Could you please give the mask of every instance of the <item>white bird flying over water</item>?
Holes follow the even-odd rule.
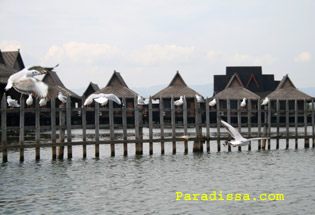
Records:
[[[35,96],[35,97],[44,98],[52,98],[56,97],[57,93],[56,91],[56,87],[47,84],[33,77],[35,76],[45,74],[51,71],[56,67],[58,66],[58,64],[54,67],[48,67],[34,66],[26,68],[10,76],[7,82],[7,84],[5,88],[6,91],[12,88],[12,87],[19,92],[23,94],[31,94]]]
[[[26,103],[29,107],[32,106],[33,102],[32,94],[29,94],[29,97],[27,98]]]
[[[227,141],[226,142],[226,143],[232,145],[234,147],[239,146],[243,146],[248,145],[250,141],[254,140],[269,139],[268,137],[249,138],[248,139],[243,137],[239,132],[239,131],[232,126],[226,122],[222,120],[221,121],[221,122],[228,132],[234,139],[235,140]]]
[[[243,109],[246,105],[246,100],[248,99],[244,98],[243,99],[240,105]]]
[[[269,97],[266,97],[263,101],[261,105],[267,105],[270,101]]]
[[[112,94],[97,93],[93,93],[85,100],[84,105],[85,106],[89,106],[93,101],[94,100],[99,103],[103,106],[105,106],[107,104],[108,100],[111,100],[118,104],[121,104],[121,101],[116,95]]]
[[[8,106],[11,108],[9,109],[13,109],[15,107],[20,107],[20,106],[17,101],[17,100],[11,98],[11,96],[7,96],[7,100]]]

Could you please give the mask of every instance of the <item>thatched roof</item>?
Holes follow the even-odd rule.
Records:
[[[24,68],[25,67],[19,50],[17,51],[6,51],[2,52],[2,56],[6,66],[10,67],[10,68],[18,70],[18,71]]]
[[[108,94],[112,93],[116,95],[117,97],[121,98],[125,97],[126,98],[133,98],[138,95],[137,93],[130,89],[129,89],[127,85],[122,77],[119,72],[114,71],[114,72],[109,81],[107,85],[103,88],[95,92],[98,93],[103,93]]]
[[[3,64],[0,64],[0,83],[5,84],[6,84],[9,77],[10,76],[18,71],[13,69],[9,67],[8,67]]]
[[[96,84],[92,82],[90,82],[88,86],[85,91],[84,90],[83,96],[87,97],[91,94],[99,90],[100,90],[99,86]]]
[[[293,83],[288,76],[289,75],[285,75],[277,87],[275,91],[269,94],[268,97],[272,100],[278,100],[276,99],[283,100],[304,100],[304,99],[308,100],[312,99],[312,97],[308,95],[297,89]]]
[[[200,95],[201,96],[199,93],[192,89],[188,87],[181,76],[178,71],[177,72],[172,80],[168,86],[164,89],[163,89],[154,95],[153,96],[152,98],[157,99],[161,97],[164,98],[171,98],[172,96],[175,98],[182,96],[184,96],[187,98],[194,98],[196,94]]]
[[[246,89],[240,79],[236,73],[231,77],[231,78],[226,86],[224,90],[220,91],[219,93],[214,96],[214,98],[219,99],[225,99],[223,100],[230,99],[241,99],[245,98],[253,100],[256,100],[260,98],[258,95]]]
[[[48,84],[54,85],[58,85],[57,86],[64,96],[65,95],[69,95],[69,96],[77,99],[81,99],[81,97],[64,86],[64,85],[58,76],[56,72],[52,71],[51,71],[47,73],[42,80],[44,82]]]

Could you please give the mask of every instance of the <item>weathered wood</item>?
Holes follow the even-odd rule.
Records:
[[[267,132],[269,138],[267,139],[268,145],[268,150],[272,149],[271,148],[271,138],[270,140],[271,132],[271,102],[273,101],[271,101],[267,104],[268,112],[268,116],[267,114],[268,119]]]
[[[86,142],[87,139],[86,138],[87,120],[86,122],[86,107],[87,106],[83,105],[82,106],[81,110],[82,124],[82,141],[85,142]],[[87,147],[88,146],[84,145],[82,147],[83,153],[82,151],[83,158],[86,158],[87,156]],[[82,99],[82,104],[83,104],[84,104],[85,100],[85,96],[83,96]]]
[[[39,103],[38,99],[35,99],[35,142],[36,144],[40,144],[40,112]],[[35,150],[35,160],[40,160],[40,147],[36,147]]]
[[[221,125],[220,118],[221,118],[220,113],[220,101],[221,100],[217,99],[216,108],[216,112],[217,124],[216,122],[217,126],[217,151],[219,152],[221,151],[220,136],[220,129]]]
[[[163,100],[161,96],[160,97],[160,125],[161,139],[164,139],[164,111]],[[161,142],[161,154],[164,154],[165,153],[164,142]]]
[[[249,139],[251,136],[251,114],[252,106],[252,102],[249,98],[248,100],[248,106],[247,104],[248,108],[247,107],[248,112],[247,119],[248,131]],[[248,145],[248,151],[251,151],[251,141]]]
[[[206,110],[206,129],[207,145],[207,152],[210,152],[210,139],[209,141],[210,137],[210,113],[209,102],[210,102],[209,98],[206,98],[205,104]]]
[[[264,111],[263,109],[264,116],[263,131],[263,137],[266,137],[267,136],[267,132],[268,116],[268,105],[265,105],[264,106]],[[260,142],[262,142],[261,147],[264,151],[266,147],[266,139],[264,139]],[[269,104],[271,102],[267,103]]]
[[[66,109],[66,117],[67,133],[67,142],[72,142],[71,133],[71,100],[69,95],[67,96]],[[68,159],[72,159],[72,147],[71,145],[67,147],[67,153]]]
[[[114,120],[113,105],[113,101],[111,100],[109,100],[109,119],[110,135],[110,140],[114,140]],[[114,157],[115,155],[115,145],[113,144],[111,144],[111,156]]]
[[[7,109],[6,94],[4,93],[2,97],[1,104],[1,110],[2,108],[1,117],[1,139],[2,145],[3,147],[7,146]],[[8,159],[7,149],[3,149],[2,152],[2,159],[3,163],[5,163],[9,160]]]
[[[56,139],[56,112],[55,99],[51,99],[51,140],[52,144],[56,144],[57,140]],[[57,157],[56,151],[56,147],[53,146],[52,149],[52,158],[54,161]]]
[[[239,98],[237,101],[237,116],[238,122],[237,126],[238,124],[237,128],[238,126],[238,130],[241,134],[241,121],[242,123],[241,114],[241,109],[240,104],[241,102]],[[238,146],[238,151],[241,151],[241,146]]]
[[[195,96],[194,100],[195,112],[195,121],[196,133],[196,137],[198,138],[202,137],[201,117],[200,107],[200,103],[199,105]],[[193,152],[203,152],[203,141],[195,141],[193,147]]]
[[[276,133],[277,131],[277,137],[281,136],[280,135],[280,102],[278,98],[276,101],[276,110],[277,115],[276,117],[277,129]],[[276,140],[276,149],[279,149],[279,146],[280,142],[278,137]]]
[[[59,107],[59,140],[58,142],[63,144],[65,136],[65,132],[64,128],[66,123],[66,118],[65,114],[64,107],[65,106],[61,105]],[[58,159],[62,160],[64,157],[64,146],[59,146],[58,149],[57,155]]]
[[[313,148],[315,148],[315,110],[314,99],[310,100],[312,101],[312,124],[311,122],[312,126],[312,136],[313,136],[312,138]]]
[[[298,149],[298,135],[299,137],[298,132],[298,102],[296,99],[294,102],[294,110],[295,126],[295,149]]]
[[[95,102],[94,105],[95,103],[94,111],[95,109],[95,157],[98,158],[99,158],[100,154],[99,145],[100,138],[99,140],[99,133],[100,125],[99,120],[100,112],[99,107],[99,103]]]
[[[227,99],[227,121],[230,125],[231,123],[231,104],[230,99]],[[230,144],[226,144],[228,145],[228,152],[231,152],[232,151],[231,146]]]
[[[153,139],[153,118],[152,103],[152,98],[150,95],[149,102],[149,114],[148,112],[149,116],[148,114],[149,122],[149,139]],[[153,153],[153,142],[150,142],[149,145],[149,154],[152,155]]]
[[[123,139],[126,140],[127,140],[127,116],[126,103],[126,99],[124,96],[122,99],[122,115],[123,131]],[[123,146],[124,154],[124,156],[127,156],[128,154],[128,147],[126,142]]]
[[[257,118],[258,122],[258,135],[260,138],[261,134],[261,125],[262,121],[261,116],[262,113],[261,108],[261,103],[259,98],[258,100],[258,106],[257,104],[258,111],[257,109],[258,115],[257,114],[258,120]],[[261,140],[258,140],[258,150],[261,150]]]
[[[171,98],[171,121],[172,133],[172,137],[175,138],[176,138],[176,129],[175,125],[176,127],[175,122],[175,112],[174,99],[172,95]],[[176,154],[176,143],[174,140],[172,143],[172,150],[173,154]]]
[[[184,132],[184,136],[188,136],[188,126],[187,111],[187,103],[186,98],[184,95],[183,106],[183,116]],[[184,153],[187,154],[188,152],[188,142],[186,139],[184,142]]]
[[[22,96],[21,95],[20,102],[20,121],[19,128],[20,126],[19,136],[19,144],[22,145],[24,144],[24,138],[25,132],[24,128],[25,118],[25,98]],[[24,148],[20,148],[20,162],[23,162],[24,160]]]
[[[307,102],[305,98],[304,101],[304,136],[307,136],[307,114],[308,116]],[[309,148],[309,138],[305,138],[304,148]]]
[[[289,107],[289,102],[288,100],[285,101],[286,103],[285,102],[286,108],[285,107],[286,112],[286,138],[287,136],[286,141],[286,149],[290,148],[289,147],[289,122],[290,124],[289,119],[289,110],[290,112]]]
[[[137,97],[135,97],[134,100],[134,113],[135,119],[134,117],[135,123],[135,130],[136,140],[141,140],[142,138],[140,134],[140,113],[137,100]],[[141,142],[139,142],[135,144],[135,149],[136,155],[143,155],[142,146]]]

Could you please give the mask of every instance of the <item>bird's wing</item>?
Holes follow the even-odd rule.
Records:
[[[101,104],[102,104],[108,101],[109,100],[105,97],[98,97],[94,99],[95,101]]]
[[[242,135],[239,133],[237,129],[236,129],[226,122],[222,120],[221,121],[221,122],[225,128],[226,128],[229,133],[235,140],[239,140],[243,139]]]
[[[267,139],[271,139],[268,137],[258,137],[256,138],[250,138],[248,139],[249,141],[254,140],[258,140]]]
[[[19,91],[25,94],[31,94],[35,96],[36,97],[41,97],[39,98],[47,97],[48,91],[48,85],[43,82],[33,78],[22,78],[15,83],[15,88]]]
[[[46,74],[46,73],[51,71],[55,68],[59,66],[59,64],[55,65],[57,66],[52,67],[48,67],[36,66],[32,66],[27,69],[30,70],[36,70],[40,72],[42,74]]]
[[[121,101],[116,95],[112,94],[105,94],[106,96],[105,97],[110,100],[111,100],[120,105],[121,103]]]

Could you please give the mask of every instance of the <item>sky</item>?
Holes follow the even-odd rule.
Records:
[[[297,88],[314,87],[315,73],[315,1],[309,0],[191,0],[91,0],[87,1],[71,0],[56,0],[52,1],[30,0],[26,1],[12,0],[0,0],[0,23],[2,27],[0,39],[0,50],[5,51],[20,50],[25,66],[37,65],[48,66],[61,65],[55,70],[66,87],[72,89],[86,88],[90,82],[96,83],[102,88],[107,84],[114,70],[121,74],[130,88],[139,87],[144,88],[159,85],[168,85],[178,70],[188,86],[213,83],[213,75],[225,74],[226,66],[262,66],[263,74],[275,74],[275,79],[280,80],[287,73]]]

